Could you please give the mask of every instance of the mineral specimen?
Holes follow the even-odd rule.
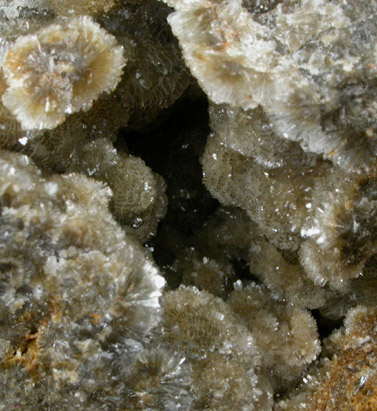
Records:
[[[37,407],[37,400],[48,407],[60,402],[70,405],[69,400],[81,402],[99,387],[106,390],[107,368],[114,366],[122,352],[122,347],[141,341],[150,329],[158,323],[160,312],[159,298],[164,282],[147,251],[132,238],[126,235],[115,222],[108,210],[110,190],[102,184],[78,174],[43,178],[27,157],[2,151],[0,162],[1,239],[0,253],[1,263],[1,302],[2,316],[1,329],[3,353],[2,358],[2,397],[6,392],[7,380],[19,370],[16,378],[22,380],[21,385],[48,384],[50,393],[45,397],[41,388],[34,401],[28,404],[27,387],[19,399],[23,406]],[[6,396],[5,407],[12,407],[15,400],[12,396]],[[91,379],[94,372],[96,379]]]
[[[184,357],[179,356],[176,352],[167,350],[161,347],[155,347],[147,349],[140,354],[130,368],[123,370],[125,377],[125,384],[129,399],[127,404],[127,408],[132,409],[190,409],[192,402],[189,392],[189,386],[191,382],[191,366],[186,362]]]
[[[7,53],[3,67],[5,77],[8,87],[3,95],[2,100],[4,104],[16,117],[24,129],[52,129],[64,121],[65,115],[90,108],[93,100],[97,98],[102,92],[111,92],[116,86],[120,79],[125,62],[122,47],[118,46],[115,39],[88,17],[70,19],[62,24],[54,24],[32,35],[19,37]]]
[[[270,384],[259,371],[260,361],[260,354],[255,344],[252,334],[248,332],[244,325],[237,321],[229,306],[220,299],[214,297],[209,293],[189,287],[182,287],[177,290],[165,294],[162,300],[163,316],[161,326],[161,339],[170,346],[183,352],[193,363],[194,373],[191,389],[194,401],[193,409],[218,409],[225,410],[233,406],[249,409],[272,409],[272,390]]]
[[[330,336],[325,349],[327,354],[308,376],[303,378],[303,384],[294,393],[290,399],[281,401],[277,405],[276,410],[299,410],[304,409],[311,410],[326,409],[373,410],[377,407],[376,396],[376,380],[377,376],[376,367],[376,308],[370,309],[360,305],[348,313],[344,323],[344,328],[335,332]]]
[[[84,15],[92,15],[103,12],[108,12],[114,5],[116,1],[112,0],[80,0],[68,1],[50,0],[51,5],[56,14],[61,16]]]
[[[116,219],[121,223],[127,226],[143,241],[147,240],[150,236],[155,234],[158,223],[166,214],[167,202],[165,194],[166,187],[163,179],[151,171],[140,158],[127,155],[123,152],[120,156],[107,139],[98,139],[84,146],[76,153],[74,162],[69,169],[81,172],[107,183],[114,193],[111,202],[111,208]]]
[[[320,346],[315,322],[308,311],[296,306],[291,303],[287,304],[275,300],[269,296],[266,289],[254,283],[242,289],[238,289],[233,292],[229,300],[229,304],[242,319],[255,337],[257,345],[263,356],[263,365],[277,387],[282,387],[297,380],[307,366],[316,358],[320,351]]]
[[[322,154],[339,166],[367,172],[376,168],[372,159],[376,153],[376,141],[373,130],[375,108],[373,97],[369,96],[376,76],[374,68],[375,54],[373,43],[376,29],[374,19],[346,15],[340,2],[329,2],[325,0],[284,1],[267,13],[254,15],[242,7],[241,0],[223,1],[188,1],[172,2],[177,11],[169,17],[169,22],[180,41],[186,62],[210,98],[216,103],[226,103],[248,109],[262,105],[273,121],[273,126],[281,136],[298,142],[308,151]]]
[[[302,410],[376,410],[377,174],[377,88],[377,0],[4,0],[0,5],[0,409],[34,410]]]

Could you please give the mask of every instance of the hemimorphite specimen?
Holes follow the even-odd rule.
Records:
[[[308,410],[314,410],[326,408],[335,410],[339,409],[366,410],[375,408],[377,404],[376,397],[376,309],[360,305],[348,312],[342,329],[333,333],[329,338],[325,348],[326,356],[310,374],[303,378],[303,382],[297,390],[293,392],[292,398],[282,401],[277,404],[276,410],[300,410],[304,408]]]
[[[289,386],[295,383],[302,373],[316,358],[321,350],[315,320],[311,316],[309,312],[292,304],[287,304],[270,297],[266,288],[251,284],[243,289],[236,289],[230,297],[229,304],[242,319],[255,337],[257,345],[263,356],[263,363],[266,373],[270,373],[270,377],[277,387]]]
[[[111,209],[118,222],[125,226],[144,242],[156,233],[158,222],[165,216],[167,207],[167,199],[165,193],[166,185],[162,177],[155,173],[138,157],[128,155],[123,152],[119,154],[107,139],[98,139],[85,145],[75,153],[70,170],[78,171],[107,183],[112,190]]]
[[[29,155],[0,152],[0,353],[0,408],[117,410],[125,409],[214,410],[299,409],[303,407],[375,408],[375,313],[377,232],[376,161],[376,0],[166,0],[167,5],[153,0],[82,1],[6,0],[0,4],[0,139],[0,147]],[[164,281],[150,254],[152,250],[171,287],[163,292]],[[104,49],[93,47],[95,33],[104,40]],[[109,78],[105,73],[115,53],[118,58]],[[351,307],[343,326],[327,339]],[[28,44],[38,51],[21,55]],[[89,61],[90,73],[85,80],[85,65]]]
[[[100,386],[106,386],[107,372],[116,374],[116,370],[110,371],[123,349],[142,340],[151,328],[158,323],[160,312],[159,297],[165,282],[150,256],[133,238],[126,235],[115,222],[107,209],[111,191],[102,184],[78,174],[72,174],[44,179],[27,157],[2,151],[0,162],[1,238],[0,254],[1,264],[1,304],[2,314],[1,333],[4,350],[2,357],[2,379],[20,378],[25,386],[41,381],[42,387],[46,384],[51,387],[45,404],[74,401],[73,398],[87,397]],[[27,394],[19,398],[20,403],[27,404]],[[36,389],[38,398],[43,399],[44,391]],[[69,398],[65,399],[66,390],[71,391]],[[92,380],[91,373],[97,374],[96,381]],[[102,367],[106,373],[100,377]]]
[[[272,118],[274,127],[282,137],[300,142],[305,150],[322,154],[340,166],[366,172],[376,169],[373,161],[364,159],[371,153],[376,154],[376,140],[374,136],[375,111],[372,97],[376,75],[374,68],[376,59],[373,41],[376,36],[375,20],[345,13],[340,3],[317,0],[300,2],[285,1],[263,14],[248,13],[242,6],[241,1],[193,1],[173,2],[176,12],[169,16],[169,22],[180,41],[187,64],[210,98],[216,103],[226,103],[248,109],[261,105]]]
[[[182,351],[192,362],[194,372],[191,390],[193,397],[193,409],[216,409],[225,410],[234,404],[239,407],[246,409],[268,410],[272,408],[272,389],[268,381],[259,370],[261,358],[252,335],[242,323],[237,321],[235,316],[230,308],[224,301],[194,287],[187,287],[181,286],[178,290],[166,293],[162,300],[163,315],[161,325],[161,340],[168,344],[175,349]]]
[[[82,110],[88,110],[91,106],[93,101],[103,92],[112,92],[120,80],[125,62],[122,47],[117,45],[116,39],[87,17],[71,19],[61,24],[55,24],[43,29],[35,34],[18,38],[7,53],[3,67],[5,77],[8,87],[2,98],[3,103],[16,117],[24,129],[52,129],[64,121],[66,115]]]

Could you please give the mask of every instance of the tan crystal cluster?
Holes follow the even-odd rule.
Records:
[[[377,345],[376,326],[377,322],[376,309],[360,305],[348,313],[342,329],[334,333],[326,342],[324,349],[326,356],[313,368],[312,372],[303,378],[303,384],[293,391],[290,398],[277,403],[276,410],[320,410],[325,409],[374,410],[377,405],[376,380],[377,376],[376,365],[376,349]]]
[[[280,1],[183,0],[166,2],[176,10],[167,19],[180,43],[186,64],[209,98],[209,115],[211,131],[201,160],[205,187],[222,205],[233,230],[240,224],[245,231],[233,232],[231,243],[218,217],[213,218],[188,241],[188,247],[176,260],[175,269],[182,274],[182,281],[226,298],[233,309],[248,325],[262,348],[264,364],[277,391],[289,393],[298,377],[320,352],[320,346],[313,344],[316,326],[307,309],[317,309],[328,322],[341,319],[349,308],[361,303],[371,307],[375,306],[377,233],[376,172],[377,168],[376,109],[375,93],[376,75],[376,2]],[[245,261],[250,277],[262,284],[252,283],[231,293],[225,284],[237,277],[234,261]],[[342,395],[340,384],[316,410],[331,405],[333,395]],[[363,399],[357,398],[351,409],[362,409]],[[288,353],[291,336],[295,342],[292,354]],[[372,373],[373,365],[366,362],[365,369]],[[282,340],[273,341],[279,331]],[[311,341],[311,347],[305,347],[305,341]],[[243,241],[234,246],[235,238]],[[297,401],[297,410],[304,406]]]
[[[2,151],[0,161],[1,236],[3,240],[0,247],[1,269],[1,385],[2,409],[11,409],[16,405],[28,409],[38,409],[38,404],[78,406],[87,397],[98,394],[97,389],[105,389],[104,396],[109,398],[112,388],[107,384],[108,374],[118,374],[112,367],[127,360],[122,358],[128,346],[136,348],[151,328],[158,324],[160,313],[159,297],[165,282],[148,252],[131,236],[127,236],[113,219],[108,209],[108,202],[111,191],[104,184],[76,173],[45,178],[26,156]],[[10,395],[5,391],[8,385],[15,386]]]
[[[154,234],[158,223],[166,213],[165,183],[161,177],[151,171],[144,161],[128,154],[125,148],[115,160],[111,158],[112,146],[121,127],[144,128],[181,95],[189,85],[189,75],[179,56],[179,49],[173,37],[166,38],[166,8],[153,1],[147,1],[142,8],[130,2],[115,4],[107,2],[12,2],[8,1],[0,7],[3,14],[4,31],[0,48],[1,61],[0,80],[0,121],[0,147],[28,154],[46,172],[58,172],[77,171],[106,182],[113,190],[112,209],[117,219],[144,241]],[[91,144],[98,147],[98,151],[89,162]],[[100,161],[102,166],[93,176],[94,161]],[[152,15],[157,26],[151,29],[147,23]],[[26,33],[22,22],[31,27]],[[161,31],[155,35],[152,30]],[[133,24],[129,24],[131,14]],[[139,70],[148,70],[144,74]]]
[[[376,152],[374,99],[368,96],[375,77],[373,61],[376,57],[374,49],[369,47],[373,22],[365,18],[362,22],[347,15],[341,3],[320,1],[274,3],[269,11],[262,14],[248,12],[238,1],[224,1],[192,2],[173,3],[177,11],[169,17],[169,21],[181,44],[186,62],[212,101],[210,112],[212,133],[202,159],[205,183],[210,193],[224,205],[242,207],[275,247],[296,253],[306,273],[314,283],[340,289],[348,279],[360,276],[364,265],[376,250],[373,216],[376,204],[373,197],[364,192],[375,192]],[[369,38],[359,42],[357,33],[368,33]],[[357,47],[364,50],[364,55],[352,58]]]
[[[158,222],[166,214],[167,198],[165,194],[166,186],[162,177],[154,172],[145,164],[141,158],[129,155],[123,152],[118,154],[116,150],[108,140],[99,138],[94,141],[83,146],[74,162],[68,170],[84,172],[88,175],[106,183],[112,189],[111,209],[114,215],[119,222],[129,228],[138,238],[144,242],[156,233]]]
[[[377,206],[377,0],[7,0],[0,2],[0,410],[245,410],[374,410],[377,406],[376,380]]]
[[[35,129],[52,129],[65,121],[65,115],[90,108],[93,100],[97,98],[102,92],[109,92],[113,91],[120,79],[125,61],[122,47],[117,45],[116,39],[87,17],[71,18],[64,24],[52,24],[32,35],[19,37],[9,50],[2,67],[7,86],[6,90],[2,97],[2,102],[12,113],[20,123],[24,130]]]
[[[191,409],[219,409],[224,410],[234,407],[240,409],[252,408],[257,410],[272,409],[272,389],[268,380],[260,371],[260,354],[254,338],[245,325],[238,321],[231,309],[222,299],[216,298],[207,292],[198,290],[194,287],[182,287],[177,290],[166,293],[162,300],[163,317],[161,326],[162,340],[171,347],[184,353],[192,362],[193,372],[191,390],[194,400]]]

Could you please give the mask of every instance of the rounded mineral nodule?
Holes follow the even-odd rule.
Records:
[[[120,80],[125,62],[123,55],[123,48],[117,45],[116,39],[102,28],[89,17],[78,17],[69,19],[59,24],[53,24],[32,35],[19,37],[8,52],[3,66],[4,74],[8,87],[2,98],[3,103],[15,116],[25,130],[32,129],[53,129],[65,120],[66,115],[82,110],[87,110],[91,107],[93,100],[98,98],[101,93],[113,91]]]

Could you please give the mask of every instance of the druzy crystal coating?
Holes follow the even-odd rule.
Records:
[[[7,0],[0,3],[0,409],[51,410],[307,410],[376,410],[377,282],[377,0],[65,0]]]

